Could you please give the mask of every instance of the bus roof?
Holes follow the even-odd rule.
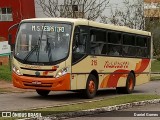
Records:
[[[151,36],[151,32],[145,31],[134,29],[128,28],[130,27],[123,26],[119,26],[111,24],[106,24],[93,21],[92,21],[85,19],[80,18],[76,19],[72,18],[34,18],[30,19],[25,19],[21,21],[24,22],[32,22],[43,21],[47,21],[49,22],[54,21],[69,22],[74,23],[76,25],[88,25],[94,27],[107,29],[112,30],[123,32],[129,33],[133,33],[143,35]]]

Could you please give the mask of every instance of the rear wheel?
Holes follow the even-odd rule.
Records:
[[[116,89],[118,94],[119,93],[124,93],[129,94],[133,92],[135,84],[135,78],[133,74],[134,73],[129,73],[129,74],[126,81],[126,86],[124,87],[117,87]]]
[[[125,90],[125,93],[129,94],[133,92],[135,84],[135,78],[133,74],[134,73],[130,73],[127,78]]]
[[[36,89],[36,92],[41,96],[47,96],[49,94],[50,90],[44,90]]]
[[[84,89],[84,94],[86,98],[90,99],[94,97],[95,97],[98,87],[98,83],[96,77],[94,75],[90,74],[87,80],[86,87],[85,91]]]

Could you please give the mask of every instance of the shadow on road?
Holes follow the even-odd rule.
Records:
[[[62,101],[66,101],[79,99],[81,99],[79,100],[84,99],[83,94],[80,92],[72,92],[68,91],[64,92],[65,91],[61,92],[52,91],[48,96],[44,97],[37,95],[39,94],[34,94],[29,96],[25,96],[25,98],[31,99],[42,100],[53,100],[51,101],[55,100]],[[108,90],[102,90],[98,91],[96,97],[94,98],[102,98],[111,96],[115,95],[119,95],[115,92],[117,91],[114,89],[110,90],[110,89]]]
[[[35,93],[35,94],[29,96],[25,96],[25,98],[39,100],[44,100],[55,101],[53,100],[58,101],[68,101],[73,100],[71,101],[78,100],[86,99],[82,96],[84,95],[80,92],[73,92],[69,91],[63,92],[65,91],[61,92],[51,91],[49,95],[45,97],[39,96],[39,95]],[[105,97],[107,98],[108,97],[120,95],[124,95],[122,94],[118,94],[115,89],[110,89],[106,90],[102,90],[98,91],[96,96],[95,99],[105,98]],[[134,90],[133,94],[146,93],[145,89],[144,91],[142,90],[141,90]]]

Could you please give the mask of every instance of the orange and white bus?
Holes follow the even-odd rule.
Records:
[[[97,90],[109,88],[116,88],[117,92],[131,93],[133,90],[135,85],[139,85],[147,82],[150,80],[151,60],[151,34],[150,32],[132,29],[126,27],[104,24],[96,22],[83,19],[57,18],[35,18],[33,19],[28,19],[24,20],[20,23],[16,39],[13,61],[12,69],[13,69],[12,75],[13,85],[16,87],[26,89],[35,89],[39,95],[44,96],[48,95],[50,91],[71,91],[78,90],[82,91],[84,95],[88,98],[93,98],[96,94]]]

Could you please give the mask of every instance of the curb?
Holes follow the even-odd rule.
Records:
[[[63,113],[55,115],[55,114],[46,116],[44,117],[36,118],[32,118],[18,119],[21,120],[59,120],[71,118],[84,116],[89,115],[97,114],[107,112],[116,111],[126,109],[131,108],[135,106],[143,106],[149,104],[155,104],[160,103],[160,99],[151,99],[153,100],[148,100],[136,102],[129,103],[117,105],[105,107],[98,108],[85,110],[80,111],[72,112]]]

